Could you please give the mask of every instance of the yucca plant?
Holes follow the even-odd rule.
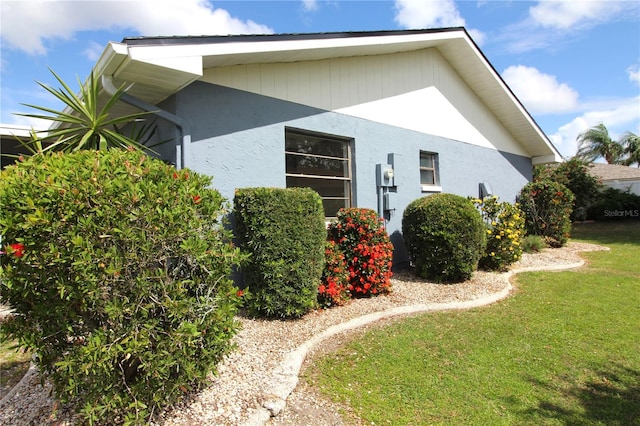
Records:
[[[154,131],[150,126],[142,129],[134,127],[134,132],[131,137],[126,136],[121,132],[123,127],[149,115],[149,111],[119,116],[114,116],[111,111],[125,92],[124,86],[119,88],[101,107],[99,100],[100,86],[98,80],[92,72],[84,85],[78,78],[79,94],[75,93],[51,68],[51,72],[62,87],[57,89],[41,82],[36,83],[63,103],[64,107],[60,110],[29,104],[22,104],[28,107],[47,113],[49,115],[34,113],[17,114],[26,117],[49,120],[57,123],[54,127],[45,131],[33,131],[29,142],[23,143],[32,153],[49,151],[50,150],[70,152],[86,149],[99,150],[114,147],[123,148],[132,147],[144,151],[151,151],[151,147],[143,144],[140,140],[145,140],[144,135]]]

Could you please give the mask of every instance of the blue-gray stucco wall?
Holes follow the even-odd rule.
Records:
[[[513,202],[518,191],[532,178],[532,164],[529,158],[345,115],[207,83],[196,82],[160,105],[187,121],[191,129],[191,155],[186,166],[198,172],[213,176],[213,186],[232,201],[235,188],[256,186],[285,187],[285,159],[284,148],[285,126],[352,138],[354,206],[378,209],[378,194],[376,184],[376,163],[386,164],[389,152],[395,154],[394,177],[397,190],[392,200],[395,210],[386,225],[395,247],[394,262],[406,262],[406,254],[401,237],[401,220],[404,209],[412,200],[428,194],[421,192],[419,169],[419,151],[428,151],[438,153],[441,191],[467,196],[478,197],[479,182],[488,182],[496,195],[503,200]],[[167,158],[174,159],[167,150]],[[173,136],[168,126],[168,135]]]

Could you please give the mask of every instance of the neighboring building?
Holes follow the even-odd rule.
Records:
[[[640,196],[640,168],[619,165],[598,163],[593,163],[590,168],[590,173],[601,181],[603,185],[623,191],[627,191]]]
[[[23,147],[20,141],[26,142],[30,140],[30,131],[31,129],[25,126],[9,125],[4,125],[0,125],[0,152],[1,168],[4,169],[7,165],[12,164],[16,161],[16,156],[29,153],[27,149]]]
[[[159,148],[163,159],[214,177],[213,185],[231,200],[237,187],[312,187],[322,196],[327,217],[332,217],[340,207],[371,207],[387,219],[387,228],[396,247],[396,259],[406,259],[400,233],[403,210],[412,200],[432,193],[445,192],[477,197],[481,188],[512,202],[522,186],[532,179],[532,165],[560,161],[559,153],[462,27],[450,29],[312,34],[126,38],[120,43],[109,43],[93,70],[108,94],[123,85],[129,88],[118,111],[125,114],[143,109],[154,111],[161,117],[158,138],[176,140]]]

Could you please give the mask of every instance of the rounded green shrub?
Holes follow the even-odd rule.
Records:
[[[461,196],[446,193],[432,195],[415,200],[406,207],[402,221],[403,236],[408,253],[415,267],[415,274],[420,277],[440,282],[457,282],[469,279],[477,267],[486,245],[486,230],[481,216],[471,201]]]
[[[230,341],[238,327],[235,317],[240,298],[229,276],[241,253],[231,245],[231,235],[220,222],[225,210],[225,201],[217,191],[209,188],[211,178],[175,168],[137,152],[109,150],[35,155],[2,171],[0,181],[0,230],[4,252],[0,274],[0,298],[15,308],[15,316],[1,324],[3,337],[15,338],[35,353],[35,363],[52,381],[57,398],[76,406],[85,422],[110,424],[129,423],[147,423],[152,413],[201,385],[231,347]]]
[[[525,253],[536,253],[541,252],[545,247],[546,249],[546,244],[543,238],[539,236],[535,235],[526,235],[522,241],[522,248]]]
[[[525,227],[527,234],[540,236],[544,239],[546,244],[552,247],[562,247],[568,240],[571,228],[571,222],[570,218],[574,199],[572,192],[563,184],[549,180],[541,180],[526,184],[520,192],[519,203],[525,217]]]
[[[243,269],[245,284],[250,292],[245,304],[251,313],[255,315],[286,318],[302,316],[317,306],[317,295],[325,262],[325,250],[326,232],[322,200],[316,192],[308,188],[245,188],[236,190],[234,199],[236,226],[236,232],[240,244],[251,256]]]

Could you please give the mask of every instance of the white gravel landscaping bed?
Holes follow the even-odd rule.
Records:
[[[315,348],[323,346],[322,341],[315,342],[314,337],[323,337],[337,326],[370,314],[388,312],[390,316],[399,314],[403,307],[419,306],[421,310],[437,304],[450,303],[452,307],[458,307],[457,302],[492,300],[491,296],[503,292],[510,287],[508,279],[511,274],[476,272],[471,280],[457,284],[436,284],[415,280],[409,273],[399,273],[392,278],[392,294],[368,299],[358,299],[344,306],[313,312],[296,321],[263,320],[238,317],[243,327],[234,340],[237,347],[219,366],[219,374],[211,379],[210,385],[186,401],[160,414],[154,423],[160,425],[227,425],[260,424],[280,425],[291,424],[341,424],[336,410],[332,412],[325,402],[303,384],[290,395],[297,382],[297,371],[308,350],[315,349],[306,342],[316,343]],[[35,373],[21,382],[0,404],[0,425],[58,425],[73,424],[71,415],[67,409],[58,406],[50,394],[50,385],[41,386],[39,374]],[[548,249],[533,255],[526,254],[512,269],[537,269],[580,266],[579,251],[607,249],[584,243],[571,243],[562,249]],[[316,410],[329,413],[325,420],[316,418]],[[283,378],[282,369],[294,374]],[[288,401],[284,409],[284,398]]]

